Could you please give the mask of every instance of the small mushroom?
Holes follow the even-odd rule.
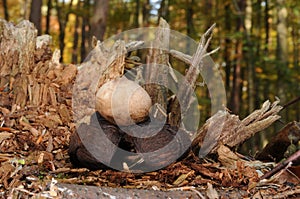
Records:
[[[142,87],[133,81],[129,80],[125,76],[112,80],[102,85],[99,89],[96,94],[96,102],[95,107],[98,112],[107,120],[118,125],[122,126],[126,126],[145,121],[147,119],[149,111],[152,105],[150,96]]]

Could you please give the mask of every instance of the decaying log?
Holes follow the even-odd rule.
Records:
[[[105,141],[104,136],[108,138],[113,144],[118,145],[122,137],[117,127],[111,124],[103,118],[97,113],[94,113],[91,117],[91,124],[82,123],[78,128],[76,132],[71,135],[70,140],[70,144],[69,151],[70,159],[74,166],[88,168],[92,170],[102,169],[109,168],[107,165],[111,163],[115,150],[112,150],[112,147],[108,146],[110,143]],[[96,152],[100,157],[101,155],[101,160],[97,159],[94,155]],[[90,146],[89,151],[85,146]],[[93,154],[90,153],[91,149],[95,153]]]
[[[153,99],[163,105],[160,111],[167,111],[168,121],[170,125],[166,124],[163,129],[154,136],[142,139],[126,136],[126,140],[132,147],[127,150],[133,150],[142,156],[138,161],[142,160],[143,164],[151,167],[156,167],[166,161],[173,159],[184,152],[181,146],[192,140],[192,150],[198,154],[200,150],[200,156],[204,156],[209,153],[213,153],[217,151],[218,147],[224,144],[230,147],[236,146],[252,136],[256,133],[264,129],[281,117],[276,114],[282,109],[276,100],[272,105],[268,100],[264,103],[261,109],[255,111],[241,121],[237,115],[230,114],[225,111],[219,111],[209,119],[201,129],[199,129],[195,136],[191,138],[186,131],[181,132],[179,128],[184,113],[180,113],[180,107],[177,100],[169,101],[169,108],[165,110],[165,102],[164,91],[159,87],[152,87],[148,84],[145,88]],[[73,101],[75,112],[80,114],[74,117],[79,124],[85,123],[91,125],[90,117],[94,112],[93,101],[95,97],[95,91],[105,82],[116,77],[121,76],[124,72],[126,45],[123,41],[116,41],[110,49],[105,48],[101,43],[98,43],[88,59],[81,65],[79,73],[78,84],[72,92],[79,93]],[[196,79],[204,65],[206,57],[216,51],[206,52],[209,43],[211,38],[211,32],[214,26],[212,26],[203,36],[196,52],[192,57],[176,51],[164,52],[158,49],[150,49],[150,53],[147,61],[157,63],[168,64],[168,56],[164,53],[170,53],[179,60],[189,64],[190,67],[186,75],[188,85],[180,85],[179,92],[177,98],[183,102],[184,110],[189,107],[192,100],[191,95],[192,89],[187,91],[187,87],[195,88],[196,83]],[[156,42],[162,42],[161,38],[168,36],[166,21],[161,21],[162,32],[157,32]],[[150,68],[146,72],[150,81],[155,81],[156,76],[165,71],[159,71],[158,67]],[[170,146],[166,150],[161,147],[169,144],[176,134],[182,135]],[[151,126],[142,133],[146,134],[156,130],[154,126]],[[97,129],[86,128],[89,135],[96,134]],[[158,149],[165,150],[152,156],[147,153]],[[121,129],[117,128],[118,135],[126,134]],[[161,48],[166,48],[167,43],[162,43]],[[87,136],[87,139],[93,140],[93,136]],[[113,156],[110,153],[108,163]],[[147,125],[147,122],[140,124],[141,126]],[[118,144],[122,144],[123,140],[119,140]],[[80,157],[81,161],[84,161],[84,157]],[[167,81],[163,77],[161,81]],[[72,139],[69,145],[73,145]],[[144,152],[148,155],[143,157]],[[80,72],[84,73],[81,77]],[[88,99],[87,103],[83,103]],[[161,154],[155,158],[157,154]],[[80,147],[85,147],[81,144]],[[88,157],[87,161],[91,160]],[[205,38],[210,35],[208,39]],[[95,74],[95,67],[97,72]]]
[[[73,107],[77,124],[86,124],[78,129],[86,128],[89,135],[97,131],[91,123],[91,116],[94,112],[93,102],[96,90],[104,83],[112,79],[123,75],[124,69],[126,52],[130,50],[131,46],[142,45],[141,41],[126,44],[122,41],[116,41],[113,45],[108,47],[99,42],[86,60],[79,68],[79,74],[76,79],[75,86],[72,91],[70,83],[73,81],[77,73],[77,67],[73,65],[64,65],[59,63],[60,54],[56,50],[52,56],[51,46],[51,40],[48,36],[36,37],[36,31],[31,23],[25,21],[16,26],[5,21],[1,20],[0,66],[0,89],[9,93],[17,93],[12,100],[1,100],[1,106],[5,106],[9,107],[14,104],[21,107],[29,105],[33,106],[48,105],[56,106],[63,100],[70,104],[71,101],[61,96],[68,96],[73,92]],[[221,143],[232,147],[244,141],[255,133],[265,128],[280,117],[277,114],[281,107],[275,103],[271,104],[267,101],[261,109],[253,113],[248,117],[241,121],[234,115],[220,111],[208,120],[206,124],[201,128],[193,139],[193,150],[198,151],[201,146],[201,151],[206,153],[215,152],[218,147]],[[203,58],[211,53],[205,52],[211,37],[207,40],[204,38],[210,34],[212,29],[210,29],[203,37],[195,55],[192,57],[173,51],[166,52],[156,49],[152,49],[148,61],[160,64],[168,65],[169,58],[168,52],[177,58],[191,65],[186,77],[193,87],[196,79],[203,64]],[[169,123],[172,120],[170,128],[166,126],[162,133],[148,140],[133,139],[132,143],[137,151],[142,152],[153,150],[159,146],[168,143],[170,139],[174,136],[171,129],[177,128],[180,121],[173,119],[169,119]],[[166,22],[161,21],[162,32],[158,32],[156,41],[161,43],[161,49],[167,48],[168,27]],[[49,122],[44,125],[50,128],[62,124],[62,120],[69,121],[71,117],[65,107],[61,106],[56,109],[60,111],[60,118],[68,117],[65,119],[59,119],[51,118],[56,124]],[[160,94],[154,97],[159,104],[163,105],[160,111],[167,111],[165,98],[161,89],[161,92],[151,91],[151,86],[148,92]],[[185,84],[179,90],[179,96],[188,98],[183,100],[186,107],[190,102],[189,95],[184,94],[184,90]],[[81,144],[72,137],[70,145],[71,152],[78,149]],[[174,112],[171,117],[182,116],[177,106],[170,106],[169,112]],[[174,143],[181,154],[180,143],[186,138],[184,132],[182,137]],[[150,79],[154,77],[158,73],[164,73],[167,71],[150,71]],[[156,164],[159,160],[152,159],[156,161],[149,160],[150,164]],[[215,131],[220,131],[223,133],[216,137]],[[157,146],[150,144],[160,139]],[[112,156],[108,156],[107,162],[111,161]],[[61,91],[66,94],[61,95]],[[119,137],[116,142],[120,142]]]
[[[191,143],[190,137],[186,132],[176,128],[169,125],[166,125],[160,130],[152,126],[148,126],[147,129],[148,133],[157,132],[155,135],[148,138],[131,138],[137,152],[141,153],[145,166],[148,166],[150,168],[161,168],[162,165],[168,165],[183,156],[189,147]]]
[[[299,142],[300,138],[300,123],[295,121],[289,123],[280,130],[275,137],[273,137],[261,152],[256,155],[256,159],[264,161],[274,161],[278,162],[282,160],[284,157],[284,155],[288,148],[291,144],[296,144]]]
[[[0,19],[0,89],[6,92],[13,94],[12,100],[1,99],[0,102],[2,106],[10,107],[14,104],[23,108],[28,105],[31,106],[50,105],[51,104],[56,105],[61,90],[58,86],[69,87],[77,73],[77,69],[75,65],[71,65],[65,66],[59,63],[60,54],[59,51],[54,52],[52,57],[51,42],[51,37],[47,35],[37,37],[37,32],[33,24],[26,20],[21,22],[15,26],[13,24]],[[71,90],[70,88],[66,90]]]
[[[167,85],[167,77],[169,72],[164,67],[160,67],[159,64],[166,66],[168,66],[169,62],[169,56],[167,52],[169,48],[170,32],[169,25],[164,19],[160,18],[159,27],[156,33],[155,39],[151,45],[154,46],[149,51],[147,58],[147,64],[150,64],[154,67],[148,66],[146,72],[145,79],[146,85],[144,87],[150,96],[153,104],[156,104],[156,106],[153,106],[152,113],[149,114],[154,115],[156,119],[163,121],[167,120],[166,119],[167,113],[167,90],[163,86],[156,84],[151,84],[152,82],[161,82],[162,85]],[[150,85],[146,83],[150,82]]]
[[[211,117],[197,133],[194,138],[192,144],[193,151],[201,156],[204,156],[209,153],[213,153],[217,150],[220,145],[226,145],[230,147],[234,147],[242,143],[252,136],[256,133],[261,131],[269,126],[275,121],[281,117],[277,113],[283,108],[279,105],[279,99],[271,104],[268,100],[262,105],[261,109],[255,111],[241,121],[237,115],[231,114],[226,111],[220,111]]]
[[[73,100],[73,107],[75,114],[75,121],[81,125],[85,123],[88,125],[92,125],[90,118],[94,112],[95,96],[96,90],[106,82],[124,74],[125,58],[126,52],[129,51],[132,44],[126,44],[122,41],[118,40],[109,49],[99,41],[84,63],[80,64],[78,75],[72,92],[77,94]],[[165,125],[163,129],[158,131],[156,135],[150,138],[141,139],[129,138],[130,136],[126,139],[135,147],[130,149],[142,153],[154,151],[172,142],[171,146],[166,151],[159,153],[163,156],[154,158],[142,157],[144,165],[150,167],[161,165],[163,160],[167,161],[168,159],[175,161],[177,157],[183,154],[188,147],[182,147],[183,144],[190,145],[190,139],[186,132],[182,132],[174,140],[175,133],[169,125]],[[163,122],[166,118],[167,102],[166,88],[162,86],[153,84],[146,84],[149,82],[159,82],[164,81],[163,85],[166,85],[168,71],[163,71],[166,69],[159,67],[148,67],[146,71],[145,78],[146,85],[145,87],[152,99],[152,104],[158,104],[158,106],[153,106],[152,113],[159,120]],[[169,59],[167,52],[169,43],[169,26],[162,18],[160,22],[160,27],[156,33],[156,38],[153,45],[156,47],[151,49],[147,59],[147,63],[168,65]],[[78,135],[71,139],[70,146],[70,152],[74,158],[72,160],[80,159],[81,162],[85,162],[84,157],[75,157],[79,154],[73,153],[74,149],[85,148],[82,144],[78,144],[78,138],[81,138],[81,133],[77,131]],[[97,134],[97,129],[85,127],[89,134],[86,138],[92,141],[95,139],[93,135]],[[157,129],[150,125],[145,131],[140,133],[146,134]],[[89,166],[91,158],[87,158],[87,162],[83,164]],[[118,135],[122,134],[120,128]],[[80,149],[86,152],[87,149]],[[136,42],[137,46],[141,42]],[[110,152],[117,153],[115,150]],[[117,126],[111,125],[113,128]],[[110,158],[107,162],[110,163]],[[143,126],[144,124],[139,124]]]

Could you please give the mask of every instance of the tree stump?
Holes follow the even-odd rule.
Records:
[[[33,24],[28,21],[23,21],[15,26],[10,23],[0,19],[0,66],[0,88],[6,92],[12,93],[16,93],[16,95],[12,95],[12,99],[8,101],[5,99],[1,100],[1,105],[4,106],[9,107],[14,104],[23,108],[27,105],[32,106],[48,105],[51,104],[55,106],[57,105],[58,97],[62,89],[58,89],[57,84],[62,86],[65,90],[63,91],[71,90],[71,84],[69,84],[74,78],[76,76],[77,70],[76,66],[72,65],[65,66],[59,63],[60,54],[57,50],[52,57],[51,44],[51,37],[47,35],[37,37],[37,30],[35,29]]]
[[[122,170],[138,168],[140,169],[151,168],[155,169],[173,162],[188,153],[190,148],[199,158],[211,153],[216,153],[218,148],[224,144],[230,147],[234,147],[270,125],[280,117],[276,114],[282,109],[278,106],[279,100],[273,103],[265,102],[260,110],[255,111],[242,121],[236,115],[230,114],[224,110],[218,111],[192,136],[182,125],[186,111],[190,108],[193,101],[192,91],[195,87],[197,78],[201,70],[208,65],[205,57],[214,52],[206,52],[211,36],[207,39],[213,29],[214,25],[204,34],[194,55],[190,56],[180,52],[167,49],[169,34],[168,24],[162,19],[160,23],[161,30],[157,31],[153,46],[158,44],[159,48],[150,49],[146,62],[169,65],[169,54],[181,61],[190,65],[185,77],[187,81],[180,85],[178,96],[171,97],[162,85],[147,84],[143,87],[151,97],[153,104],[157,104],[150,113],[150,119],[134,126],[120,127],[108,122],[101,129],[102,123],[97,128],[94,124],[104,122],[103,118],[97,121],[92,117],[96,114],[94,107],[96,90],[106,82],[126,74],[126,63],[130,60],[128,48],[132,45],[143,45],[137,41],[130,43],[118,40],[108,49],[99,41],[88,58],[80,67],[74,90],[76,97],[73,101],[75,113],[75,119],[80,126],[71,138],[69,151],[73,164],[77,166],[84,166],[91,169],[103,168],[114,163],[118,164],[115,168]],[[164,86],[168,82],[164,75],[170,73],[165,68],[153,67],[147,67],[145,81],[155,82],[158,77]],[[140,138],[129,135],[130,131],[139,131],[146,135],[152,135],[145,138]],[[114,147],[102,141],[107,138],[113,143]],[[208,79],[215,79],[214,75],[206,74]],[[214,69],[204,68],[209,74]],[[217,85],[212,80],[208,86]],[[150,125],[153,120],[158,122],[154,125]],[[138,78],[138,71],[133,78]],[[163,122],[163,129],[158,127]],[[84,103],[87,98],[90,103]],[[120,149],[122,147],[128,154]],[[104,134],[98,135],[103,130]],[[93,150],[93,154],[87,152]],[[104,149],[113,148],[109,151]],[[97,73],[93,72],[96,68]]]

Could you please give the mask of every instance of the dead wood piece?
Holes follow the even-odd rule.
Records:
[[[98,117],[100,116],[96,113],[92,115],[90,124],[86,124],[84,123],[80,125],[76,132],[71,135],[70,142],[69,151],[70,159],[74,166],[87,168],[93,170],[108,168],[109,163],[110,164],[116,149],[114,151],[111,143],[117,146],[122,138],[117,127],[104,120],[105,119]]]
[[[59,107],[59,110],[58,111],[62,121],[64,124],[68,124],[72,122],[72,118],[70,114],[70,110],[68,108],[65,104],[61,104]]]
[[[145,166],[154,170],[162,168],[174,162],[184,155],[188,150],[191,143],[190,139],[189,134],[184,131],[168,125],[166,125],[159,131],[156,127],[150,126],[145,129],[145,133],[153,134],[153,132],[156,133],[152,136],[147,138],[132,138],[137,153],[141,153]]]
[[[52,56],[51,43],[52,38],[48,35],[45,35],[37,37],[37,32],[33,24],[25,20],[14,26],[13,24],[0,19],[0,36],[1,40],[0,47],[0,86],[12,100],[11,99],[8,105],[5,100],[1,100],[2,105],[8,106],[16,105],[22,108],[26,106],[52,105],[56,106],[59,99],[65,97],[67,92],[60,90],[60,85],[64,88],[69,86],[73,81],[76,75],[77,69],[75,65],[69,65],[65,66],[59,63],[57,59],[60,55],[60,52],[56,51]]]
[[[169,71],[165,67],[161,67],[155,64],[160,64],[164,66],[167,66],[169,62],[169,56],[166,52],[168,51],[169,47],[170,33],[170,29],[168,24],[165,20],[161,18],[159,22],[159,27],[156,33],[155,39],[152,44],[153,48],[150,49],[147,57],[147,61],[148,65],[146,69],[146,74],[145,83],[146,81],[145,89],[151,97],[153,104],[159,104],[161,110],[158,110],[158,107],[156,106],[153,107],[151,115],[154,115],[158,120],[165,121],[166,117],[167,103],[167,92],[166,88],[162,86],[167,84],[167,78]],[[163,85],[152,84],[150,83],[156,83],[159,82],[162,84]]]
[[[70,82],[72,82],[76,76],[77,72],[77,67],[74,65],[70,64],[66,66],[59,75],[59,76],[56,81],[58,84],[64,86],[70,84]]]
[[[286,167],[288,167],[289,164],[294,163],[300,160],[300,150],[299,150],[291,156],[289,158],[275,166],[272,170],[266,173],[260,178],[261,180],[272,177],[275,174]]]
[[[104,169],[110,167],[122,169],[122,163],[126,163],[132,170],[139,169],[146,169],[155,170],[167,166],[182,156],[189,148],[191,142],[189,136],[186,132],[176,129],[178,128],[166,125],[160,130],[161,126],[147,126],[147,122],[139,124],[139,127],[134,126],[124,127],[122,129],[111,123],[103,119],[97,111],[96,113],[92,115],[90,124],[81,124],[75,133],[72,134],[70,141],[69,153],[70,155],[71,161],[75,166],[88,168],[92,170],[99,169]],[[141,125],[143,128],[143,133],[150,137],[144,138],[131,137],[130,134],[140,129]],[[136,151],[136,156],[140,156],[140,158],[135,158],[131,153],[125,154],[120,148],[127,151]],[[112,146],[111,143],[116,146],[117,147]],[[139,161],[141,157],[143,161]]]
[[[275,137],[273,137],[261,152],[257,154],[256,159],[264,161],[274,161],[278,162],[282,160],[284,157],[284,155],[288,148],[291,144],[297,144],[300,139],[300,123],[295,121],[289,123],[280,130]]]
[[[35,62],[40,62],[38,61],[46,62],[47,60],[51,60],[52,56],[51,43],[52,45],[52,37],[49,35],[41,35],[36,38],[36,50],[34,55],[35,59]]]
[[[223,85],[218,82],[223,81],[218,78],[218,69],[212,64],[213,62],[209,56],[210,55],[216,52],[219,48],[215,49],[210,52],[206,52],[212,37],[215,24],[214,24],[202,35],[196,51],[192,56],[183,53],[172,49],[170,50],[170,54],[177,59],[189,65],[189,68],[186,73],[185,78],[186,81],[179,85],[178,93],[176,97],[178,100],[170,101],[169,108],[171,113],[172,113],[169,117],[170,123],[172,125],[177,125],[181,123],[181,116],[184,117],[187,111],[195,100],[193,94],[195,88],[197,84],[197,79],[200,73],[201,73],[203,80],[203,84],[205,83],[209,89],[210,93],[215,93],[211,96],[212,100],[212,104],[215,105],[216,110],[213,110],[213,114],[222,109],[223,108],[216,104],[225,104],[225,94],[222,89]],[[182,111],[181,113],[175,114],[174,113],[179,112],[180,106]],[[218,97],[213,95],[218,93]],[[179,105],[178,101],[181,103]]]
[[[11,23],[1,19],[0,22],[0,33],[1,41],[0,45],[1,59],[0,65],[2,66],[0,73],[2,79],[10,75],[14,76],[19,73],[23,73],[28,74],[33,66],[34,56],[33,58],[36,45],[36,41],[37,33],[35,28],[33,24],[26,20],[21,22],[15,26]]]
[[[227,147],[223,145],[221,145],[218,149],[217,151],[218,155],[218,159],[222,165],[228,168],[235,169],[237,168],[237,161],[246,162],[240,158],[233,152]]]
[[[19,93],[19,96],[14,95],[14,102],[24,107],[26,103],[27,91],[27,87],[26,74],[29,74],[34,64],[34,54],[35,52],[37,32],[36,31],[33,24],[28,21],[23,21],[15,26],[11,23],[7,22],[4,20],[0,20],[0,60],[0,87],[7,85],[11,89],[13,89],[15,93]],[[11,79],[17,79],[20,78],[20,81],[11,81]]]
[[[264,104],[263,102],[262,108],[250,114],[248,117],[241,121],[240,125],[237,127],[236,131],[232,134],[222,134],[221,138],[223,143],[231,147],[237,146],[237,145],[242,143],[251,137],[256,133],[261,131],[265,129],[281,117],[278,114],[282,108],[279,104],[278,106],[279,100],[273,102],[272,104],[267,100]],[[248,118],[257,118],[253,120],[248,120]]]
[[[268,100],[262,106],[262,108],[253,112],[247,117],[241,121],[236,115],[227,113],[226,111],[220,111],[211,117],[204,125],[196,134],[193,140],[192,145],[193,150],[196,154],[200,151],[201,152],[200,156],[216,152],[219,146],[223,144],[230,147],[234,147],[242,143],[252,136],[256,133],[266,128],[272,124],[272,123],[280,118],[278,112],[283,108],[278,105],[279,101],[275,101],[272,105]]]
[[[230,114],[226,111],[218,111],[217,113],[207,120],[205,124],[201,127],[193,137],[192,148],[195,154],[199,154],[200,156],[204,156],[210,152],[218,147],[219,140],[222,133],[228,133],[235,130],[237,127],[240,121],[237,115]],[[201,151],[199,151],[200,149],[201,147]]]

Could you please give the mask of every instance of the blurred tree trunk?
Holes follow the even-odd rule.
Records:
[[[135,0],[135,4],[134,21],[134,27],[138,28],[139,27],[147,27],[149,24],[150,17],[150,13],[151,7],[150,0]]]
[[[136,2],[135,12],[134,17],[134,25],[137,29],[138,28],[140,23],[139,24],[140,10],[140,0],[136,0],[135,2]]]
[[[57,12],[57,16],[59,25],[59,46],[61,54],[62,55],[63,55],[64,49],[65,43],[64,45],[65,30],[65,26],[66,24],[63,18],[63,13],[62,13],[64,9],[64,5],[65,5],[64,1],[62,1],[61,6],[58,0],[55,0],[55,7]],[[63,60],[63,56],[61,56],[61,63]]]
[[[299,56],[300,51],[299,46],[299,41],[298,41],[300,36],[299,33],[299,27],[298,22],[292,24],[292,31],[293,55],[293,66],[296,70],[296,73],[299,77],[300,75],[300,69],[299,65],[300,61]],[[296,93],[293,94],[294,97],[299,97],[300,89],[300,81],[298,81],[294,84],[296,84]],[[300,106],[299,104],[297,109],[296,107],[296,116],[295,120],[298,121],[300,120]],[[294,15],[293,17],[295,17]]]
[[[79,34],[80,17],[77,13],[75,20],[75,25],[74,36],[72,50],[72,63],[74,63],[74,64],[78,63],[78,50]],[[81,3],[79,2],[77,3],[76,12],[79,13],[80,11]]]
[[[29,19],[35,26],[38,31],[38,35],[41,35],[42,31],[41,24],[41,12],[42,4],[42,0],[32,0],[31,2],[31,6]]]
[[[251,58],[254,60],[253,64],[253,85],[254,93],[253,100],[254,98],[253,105],[253,109],[248,108],[250,112],[260,107],[259,91],[260,79],[256,76],[255,66],[260,64],[261,56],[265,56],[261,53],[261,49],[262,33],[262,19],[261,21],[262,15],[263,10],[262,12],[261,6],[262,0],[258,0],[256,6],[256,10],[253,11],[256,13],[256,24],[257,30],[255,39],[256,45],[256,51]],[[253,140],[251,144],[247,149],[251,149],[253,153],[260,150],[263,146],[264,142],[268,139],[266,139],[266,135],[265,133],[261,133],[253,137]]]
[[[4,13],[4,17],[6,21],[9,21],[9,16],[7,4],[7,0],[2,0]]]
[[[47,8],[46,23],[45,34],[49,34],[50,32],[50,22],[51,14],[52,4],[52,0],[48,0],[47,3]]]
[[[94,36],[99,40],[103,41],[104,34],[105,34],[107,19],[108,7],[109,1],[107,0],[96,0],[98,1],[94,1],[93,11],[93,15],[90,20],[90,29],[91,27],[90,33],[90,37]],[[91,43],[91,37],[90,39],[89,43]]]
[[[67,23],[69,19],[69,16],[70,12],[73,2],[73,0],[71,0],[69,4],[69,8],[66,8],[65,3],[65,1],[60,2],[62,1],[55,0],[56,6],[57,14],[59,25],[59,43],[61,54],[62,55],[61,58],[60,62],[63,62],[63,58],[65,45],[64,41],[65,37],[65,31]]]
[[[162,0],[160,4],[160,7],[158,13],[158,22],[160,17],[164,18],[168,23],[169,19],[169,0]]]
[[[187,33],[187,35],[195,39],[194,36],[195,38],[195,32],[193,16],[194,12],[193,7],[195,3],[194,0],[187,0],[186,5],[187,5],[186,14]]]
[[[264,56],[265,58],[269,56],[269,45],[270,37],[269,30],[270,32],[269,17],[270,19],[269,12],[269,0],[265,0],[264,18],[265,35],[264,46],[264,51],[263,49]],[[268,98],[269,92],[269,83],[265,80],[263,80],[263,98]],[[266,59],[263,59],[263,65],[266,65]]]
[[[261,6],[262,0],[258,0],[256,5],[257,9],[253,11],[257,13],[256,18],[256,24],[258,25],[254,25],[257,27],[256,34],[254,38],[256,38],[254,42],[255,42],[255,51],[253,59],[255,60],[254,62],[253,70],[254,74],[254,91],[255,89],[254,96],[255,94],[254,101],[254,109],[256,109],[260,107],[260,101],[259,90],[260,80],[257,76],[256,71],[256,66],[258,66],[263,62],[261,62],[263,54],[262,52],[261,54],[261,44],[263,40],[262,37],[263,32],[262,29],[262,19],[262,8]]]
[[[87,50],[89,49],[89,31],[90,27],[89,22],[89,17],[90,1],[88,0],[84,0],[83,10],[84,10],[83,16],[82,18],[81,35],[81,61],[82,61],[86,58],[87,54]]]
[[[265,0],[265,14],[264,18],[265,26],[265,35],[266,33],[265,41],[264,54],[267,55],[269,50],[268,51],[269,37],[269,1],[267,0]]]
[[[205,20],[203,20],[205,30],[209,29],[214,22],[213,18],[214,2],[214,1],[209,0],[205,0],[204,3],[204,11],[203,13],[205,17]],[[209,89],[205,89],[205,93],[204,91],[203,94],[200,93],[199,96],[203,98],[210,99],[210,96]],[[203,115],[205,115],[207,119],[211,113],[212,114],[213,114],[209,108],[205,108],[203,111]],[[197,32],[195,29],[194,22],[193,25],[193,30],[192,35],[193,37],[198,39],[197,36]],[[192,0],[190,6],[195,6],[197,3],[197,1]],[[212,50],[211,47],[212,44],[210,44],[207,49],[207,51],[211,51]],[[197,9],[193,8],[193,11]],[[200,95],[204,95],[202,96]],[[211,103],[213,103],[212,101]],[[194,15],[194,12],[193,13]]]
[[[22,18],[26,20],[29,20],[30,15],[30,11],[31,7],[30,8],[31,2],[31,0],[23,0],[25,1],[20,1],[22,2],[22,6],[19,7],[22,7],[21,14],[22,12]]]
[[[241,72],[242,64],[243,46],[243,42],[242,37],[238,39],[237,38],[236,45],[236,51],[235,49],[236,58],[233,71],[232,87],[232,91],[230,101],[230,105],[229,107],[232,112],[236,114],[239,114],[240,109],[241,105],[241,99],[242,81]],[[238,0],[238,9],[239,15],[236,20],[236,32],[243,33],[244,31],[244,22],[242,14],[243,13],[245,12],[245,8],[246,2],[245,0]]]
[[[229,36],[229,34],[225,35],[225,42],[224,53],[225,71],[225,87],[227,96],[230,96],[230,85],[231,67],[231,40]],[[227,1],[225,5],[225,32],[230,34],[232,25],[231,22],[231,16],[230,3]]]
[[[149,26],[150,17],[150,13],[151,7],[150,0],[145,0],[145,2],[144,2],[142,11],[143,15],[143,26],[147,27],[148,26]]]
[[[205,0],[204,5],[204,13],[203,13],[205,17],[205,29],[209,28],[215,21],[214,22],[213,16],[213,12],[214,14],[213,10],[214,10],[216,6],[214,6],[215,4],[215,2],[210,0]],[[193,4],[195,5],[198,3],[194,1],[193,0]]]
[[[288,49],[287,36],[288,38],[287,31],[288,33],[287,26],[287,20],[288,12],[284,0],[277,0],[277,45],[276,54],[277,60],[276,64],[277,74],[277,89],[278,95],[280,99],[283,103],[287,102],[286,96],[285,83],[286,76],[288,68]],[[288,120],[288,109],[286,109],[282,110],[286,113],[286,118],[284,119]]]
[[[253,42],[251,38],[252,32],[252,16],[253,12],[252,8],[252,4],[251,0],[246,0],[245,19],[245,30],[246,34],[247,56],[246,60],[247,62],[247,77],[248,85],[247,83],[248,89],[247,88],[248,94],[248,112],[247,114],[251,113],[256,107],[255,106],[255,100],[256,102],[255,95],[256,97],[255,90],[255,78],[256,80],[254,65],[255,60],[254,55],[254,51],[253,53],[254,47]]]

